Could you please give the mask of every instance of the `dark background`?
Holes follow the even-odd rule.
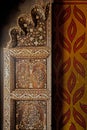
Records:
[[[18,8],[20,4],[24,2],[24,0],[0,0],[0,130],[2,130],[3,122],[3,110],[2,112],[3,108],[3,99],[2,101],[3,94],[2,96],[3,91],[2,87],[3,81],[2,74],[2,70],[3,62],[2,64],[3,60],[2,49],[3,43],[2,39],[3,33],[2,33],[4,28],[9,22],[9,18],[11,14],[16,12],[17,10],[18,12]]]
[[[16,13],[14,12],[18,11],[18,9],[19,5],[25,1],[26,0],[0,0],[0,46],[2,44],[1,41],[2,31],[4,26],[8,24],[9,20],[9,16],[13,13]]]

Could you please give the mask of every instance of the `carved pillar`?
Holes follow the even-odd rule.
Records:
[[[51,130],[51,2],[50,0],[46,2],[44,1],[39,6],[39,3],[34,5],[31,9],[31,14],[22,14],[17,20],[17,26],[10,29],[10,40],[6,48],[3,49],[4,57],[4,71],[3,78],[4,76],[3,95],[3,101],[4,105],[3,110],[4,115],[3,116],[3,130],[20,130],[18,129],[25,130]]]

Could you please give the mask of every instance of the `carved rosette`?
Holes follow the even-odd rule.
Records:
[[[11,37],[10,41],[7,45],[7,47],[3,49],[4,57],[4,73],[3,77],[4,81],[4,96],[3,101],[4,99],[4,104],[3,108],[4,114],[3,123],[4,121],[3,130],[10,130],[14,129],[19,130],[19,129],[30,130],[36,129],[43,130],[51,130],[51,37],[51,25],[51,20],[50,22],[51,16],[51,3],[50,1],[48,2],[43,2],[44,4],[39,5],[37,4],[32,7],[31,11],[31,15],[27,14],[19,16],[17,23],[18,26],[11,29],[10,30],[10,37]],[[15,119],[15,123],[13,123],[14,121]]]

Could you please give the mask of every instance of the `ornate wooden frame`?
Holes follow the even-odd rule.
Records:
[[[45,101],[47,105],[46,112],[47,119],[47,123],[44,124],[43,130],[51,130],[51,1],[49,1],[50,3],[49,16],[46,23],[47,25],[47,34],[46,45],[40,46],[27,46],[21,47],[23,46],[16,47],[18,46],[12,46],[13,42],[11,37],[11,39],[9,43],[8,43],[6,48],[3,49],[4,59],[4,64],[3,85],[3,130],[14,130],[14,129],[18,130],[18,128],[16,126],[15,120],[16,116],[15,111],[15,102],[18,101],[41,101],[41,102]],[[47,80],[47,86],[46,88],[32,89],[18,89],[16,88],[15,79],[15,59],[18,59],[16,58],[25,59],[45,59],[47,62],[46,67],[47,65],[47,72],[46,70]],[[30,129],[32,130],[32,128]]]

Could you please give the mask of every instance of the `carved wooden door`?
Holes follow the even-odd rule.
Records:
[[[51,130],[51,3],[49,0],[49,3],[44,3],[44,8],[39,5],[34,5],[31,10],[31,16],[30,18],[27,14],[20,16],[19,17],[17,21],[19,26],[11,28],[10,33],[11,39],[6,48],[5,47],[3,51],[4,57],[4,70],[3,101],[3,130]]]

